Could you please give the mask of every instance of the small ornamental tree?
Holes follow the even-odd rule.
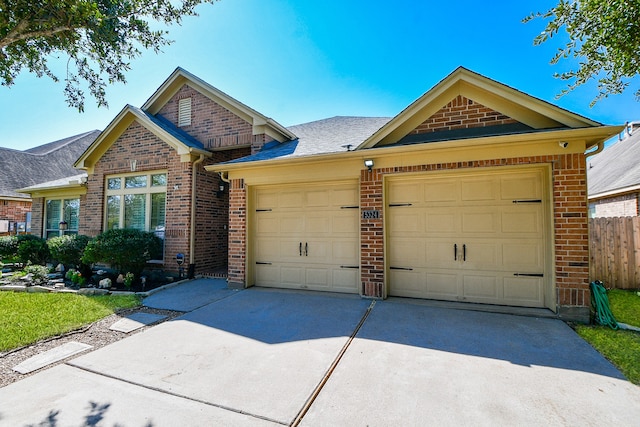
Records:
[[[87,244],[82,257],[82,262],[89,264],[100,262],[107,263],[112,267],[124,273],[131,272],[138,278],[145,267],[146,262],[152,259],[158,259],[162,257],[162,240],[153,233],[149,232],[145,232],[133,229],[116,229],[109,230],[97,236]]]

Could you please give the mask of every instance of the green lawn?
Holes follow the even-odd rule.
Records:
[[[134,295],[118,296],[84,296],[71,293],[26,293],[0,292],[0,348],[0,352],[30,344],[42,339],[54,336],[74,330],[114,313],[118,309],[135,307],[140,305],[140,299]]]
[[[640,332],[620,330],[614,330],[604,326],[592,326],[578,325],[576,329],[577,333],[608,359],[634,384],[640,385]],[[640,298],[635,291],[611,290],[608,294],[611,310],[617,321],[640,328]]]

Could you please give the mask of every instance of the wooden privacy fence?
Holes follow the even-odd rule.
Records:
[[[589,220],[590,234],[589,238],[590,246],[590,280],[602,280],[607,288],[630,289],[640,288],[640,217],[616,217],[612,218],[594,218]]]

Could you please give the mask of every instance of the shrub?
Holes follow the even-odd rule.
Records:
[[[78,267],[81,265],[83,252],[88,243],[92,239],[88,236],[82,235],[66,235],[52,238],[47,241],[47,245],[53,259],[67,266]]]
[[[32,280],[33,284],[48,284],[48,275],[49,271],[47,267],[40,265],[29,265],[25,267],[24,272],[32,275]]]
[[[45,239],[32,235],[20,235],[16,237],[18,243],[18,247],[16,255],[18,262],[25,265],[29,263],[34,264],[45,264],[50,256],[49,250]]]
[[[82,258],[82,262],[89,264],[100,262],[108,263],[113,267],[124,272],[131,272],[138,277],[144,268],[147,261],[153,259],[158,259],[162,257],[162,240],[153,233],[149,232],[145,232],[133,229],[116,229],[109,230],[97,236],[87,244]]]
[[[5,261],[12,261],[17,257],[18,243],[17,236],[4,236],[0,238],[0,260]]]

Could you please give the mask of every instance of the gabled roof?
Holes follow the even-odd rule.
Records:
[[[292,126],[288,128],[298,136],[297,140],[281,144],[266,144],[261,151],[253,155],[234,160],[226,163],[237,163],[307,156],[318,154],[341,152],[353,150],[366,138],[382,127],[391,118],[385,117],[353,117],[337,116],[335,117]]]
[[[357,149],[379,147],[396,143],[453,99],[458,96],[463,96],[501,113],[534,130],[545,130],[566,128],[570,129],[601,126],[601,124],[524,93],[498,82],[471,71],[463,67],[459,67],[387,123],[384,127],[361,143]]]
[[[74,175],[79,173],[72,165],[81,153],[85,151],[98,136],[100,131],[95,130],[66,138],[24,151],[0,148],[0,197],[6,198],[29,199],[29,195],[17,192],[16,189],[48,181],[55,180]]]
[[[295,139],[296,135],[272,119],[265,116],[207,83],[196,76],[179,67],[178,67],[145,103],[141,109],[153,115],[157,114],[160,110],[180,89],[185,84],[191,87],[252,125],[254,135],[265,133],[278,142],[283,142]]]
[[[76,161],[74,167],[86,170],[91,173],[96,163],[131,124],[134,120],[175,149],[178,155],[188,157],[192,154],[202,154],[210,156],[210,152],[206,150],[200,142],[168,121],[154,116],[134,106],[126,105],[100,135]]]
[[[598,154],[587,159],[588,192],[589,198],[598,198],[640,189],[640,129],[631,135],[614,143]]]

